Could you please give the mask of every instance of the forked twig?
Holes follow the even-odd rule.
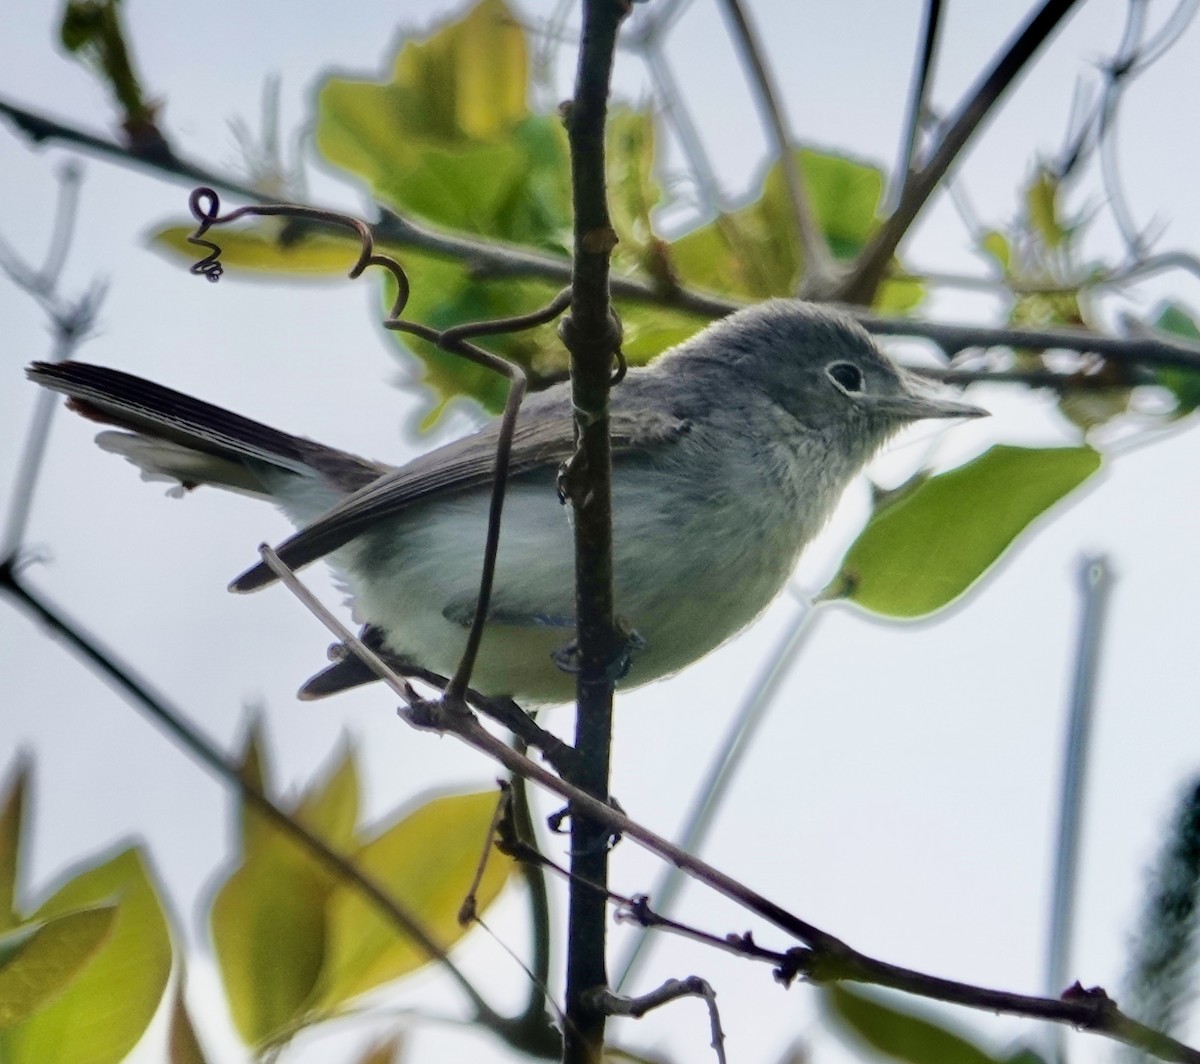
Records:
[[[690,976],[682,980],[669,979],[655,990],[636,997],[628,997],[616,994],[606,988],[600,988],[590,993],[593,1003],[610,1015],[640,1018],[650,1011],[685,997],[700,997],[706,1004],[709,1016],[711,1036],[710,1044],[715,1053],[718,1064],[726,1064],[723,1032],[716,1003],[716,993],[708,982],[697,976]]]

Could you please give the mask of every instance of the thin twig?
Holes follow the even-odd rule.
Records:
[[[698,205],[703,215],[711,215],[723,212],[726,208],[725,199],[717,176],[692,119],[684,97],[680,92],[657,37],[648,37],[640,51],[655,87],[655,95],[676,135],[698,193]]]
[[[969,348],[1009,347],[1048,350],[1055,349],[1095,354],[1121,364],[1173,365],[1200,371],[1200,346],[1161,338],[1139,337],[1112,337],[1080,329],[1064,328],[1029,330],[1004,326],[979,326],[908,319],[896,319],[860,312],[856,316],[860,324],[869,332],[881,335],[917,337],[931,340],[949,357]]]
[[[926,110],[926,102],[936,57],[941,26],[942,0],[926,0],[922,22],[921,49],[912,77],[903,134],[901,139],[898,161],[889,186],[886,210],[894,210],[910,174],[916,167],[916,149]]]
[[[554,872],[565,881],[605,896],[608,902],[615,905],[614,918],[617,922],[637,923],[641,928],[664,931],[736,956],[768,963],[778,971],[790,970],[791,958],[790,953],[765,948],[757,944],[750,933],[718,935],[667,917],[651,908],[650,896],[642,894],[629,896],[584,880],[537,850],[532,844],[515,838],[503,838],[498,844],[504,853],[521,863],[522,867],[533,867]]]
[[[593,991],[592,999],[596,1006],[603,1009],[610,1015],[640,1018],[652,1010],[686,997],[700,997],[706,1004],[710,1022],[711,1046],[714,1050],[718,1064],[726,1064],[723,1032],[716,1003],[716,994],[709,983],[697,976],[691,976],[681,980],[669,979],[655,990],[636,997],[625,997],[603,988]]]
[[[59,192],[53,229],[44,263],[40,270],[34,270],[0,240],[0,270],[11,282],[31,296],[44,309],[50,320],[54,341],[48,360],[55,362],[69,359],[93,331],[105,292],[104,285],[95,283],[74,301],[65,299],[57,291],[69,249],[78,211],[80,174],[79,167],[69,166],[59,171]],[[23,543],[55,412],[59,405],[51,393],[43,393],[37,397],[32,420],[16,470],[16,475],[0,543],[0,560],[13,557]]]
[[[536,983],[526,1005],[524,1018],[531,1023],[541,1015],[541,988],[549,984],[551,941],[549,897],[545,874],[541,867],[531,863],[521,863],[528,896],[531,940],[531,969]],[[535,836],[528,796],[528,786],[524,777],[517,775],[511,778],[510,786],[512,790],[511,821],[515,838],[531,848],[535,845]]]

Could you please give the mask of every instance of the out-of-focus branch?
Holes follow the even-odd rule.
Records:
[[[60,188],[53,229],[42,268],[35,270],[0,238],[0,272],[41,306],[49,318],[53,340],[49,361],[57,362],[70,358],[93,331],[106,289],[103,283],[95,282],[76,299],[66,299],[59,291],[59,283],[69,249],[77,215],[80,174],[78,167],[69,165],[59,173]],[[55,396],[43,392],[36,400],[33,418],[17,468],[15,482],[0,539],[0,559],[9,558],[17,552],[23,542],[57,401]]]
[[[942,7],[941,0],[926,0],[922,29],[921,52],[913,72],[898,162],[889,187],[889,210],[893,210],[916,164],[916,150],[926,110],[926,103],[940,35]]]
[[[1081,558],[1079,584],[1083,599],[1064,752],[1057,843],[1051,894],[1052,900],[1045,986],[1047,993],[1054,993],[1066,982],[1071,955],[1083,809],[1083,793],[1088,760],[1097,674],[1099,670],[1101,639],[1113,582],[1112,570],[1105,556]],[[1056,1028],[1051,1061],[1065,1062],[1062,1029]]]
[[[837,290],[834,297],[841,301],[861,305],[869,304],[884,277],[899,244],[933,192],[981,124],[1036,53],[1079,0],[1045,0],[1040,9],[977,85],[950,121],[928,161],[912,173],[906,182],[897,207],[858,258],[845,282]]]
[[[948,355],[970,348],[1005,347],[1043,349],[1058,349],[1099,355],[1114,362],[1130,364],[1172,365],[1200,371],[1200,349],[1195,345],[1148,337],[1111,337],[1080,329],[1029,329],[968,325],[886,317],[859,311],[855,316],[867,331],[881,335],[917,337],[932,341]]]

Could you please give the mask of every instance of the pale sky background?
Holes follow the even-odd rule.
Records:
[[[1195,432],[1184,431],[1115,459],[1089,489],[1023,539],[1003,567],[946,617],[922,626],[882,624],[845,609],[821,616],[727,800],[702,855],[803,917],[877,957],[959,979],[1028,992],[1041,992],[1062,733],[1079,609],[1076,574],[1082,552],[1105,552],[1118,576],[1106,635],[1090,768],[1072,977],[1118,992],[1146,869],[1181,786],[1200,765],[1195,614],[1200,574],[1193,562],[1200,500]],[[283,590],[236,599],[224,590],[261,541],[286,535],[285,519],[248,500],[203,491],[179,503],[91,444],[93,426],[62,416],[53,435],[27,541],[48,559],[29,574],[37,587],[117,649],[227,749],[240,743],[248,703],[264,707],[277,780],[296,785],[312,777],[344,731],[360,742],[372,819],[431,788],[490,786],[496,770],[456,743],[413,732],[395,721],[392,698],[372,689],[314,705],[295,702],[294,689],[322,663],[327,635]],[[433,438],[412,433],[420,397],[394,389],[396,353],[375,323],[375,283],[255,284],[233,275],[211,288],[145,248],[144,233],[185,213],[186,186],[88,159],[79,227],[64,286],[71,295],[98,276],[110,282],[100,330],[79,357],[142,374],[280,427],[396,463],[468,425],[456,416]],[[230,845],[230,795],[24,616],[5,605],[0,622],[7,695],[0,717],[0,752],[37,751],[36,802],[25,872],[36,899],[73,863],[135,837],[145,842],[193,951],[193,1001],[214,1060],[239,1060],[217,992],[201,917]],[[157,5],[131,0],[124,5],[146,86],[165,101],[164,124],[180,152],[223,169],[238,164],[228,119],[257,120],[264,78],[280,74],[285,129],[301,124],[322,71],[380,72],[400,24],[425,27],[446,2]],[[893,164],[920,6],[863,0],[836,5],[761,1],[751,4],[799,139]],[[618,698],[613,790],[631,816],[668,835],[677,829],[727,720],[798,606],[786,593],[749,632],[676,679]],[[1060,33],[964,158],[961,182],[984,221],[1003,223],[1036,156],[1059,149],[1076,80],[1117,47],[1127,8],[1121,0],[1091,0]],[[1118,137],[1126,187],[1137,223],[1161,228],[1160,249],[1200,247],[1194,108],[1200,95],[1198,26],[1127,94]],[[653,951],[636,990],[696,972],[715,985],[733,1061],[773,1061],[797,1038],[823,1063],[852,1058],[814,1019],[812,990],[777,988],[768,969],[665,938]],[[712,0],[696,0],[670,37],[667,54],[730,196],[753,189],[765,140],[726,28]],[[112,128],[112,110],[92,77],[56,53],[54,4],[8,0],[0,43],[0,95],[101,133]],[[0,236],[37,262],[49,232],[62,148],[34,152],[6,126],[0,128]],[[43,315],[27,297],[0,281],[6,385],[0,388],[0,500],[7,500],[35,396],[20,367],[50,351]],[[1063,445],[1075,437],[1047,397],[996,388],[970,393],[996,415],[939,439],[936,460],[950,465],[996,441]],[[950,4],[932,98],[949,109],[1025,13],[1024,3]],[[640,1022],[614,1022],[613,1040],[687,1060],[710,1059],[701,1006],[686,1001]],[[982,272],[945,197],[936,198],[906,252],[912,266]],[[799,588],[823,585],[866,514],[862,483],[799,569]],[[476,934],[460,954],[497,1006],[524,1001],[522,974],[494,944]],[[511,1060],[489,1037],[423,1027],[413,1035],[409,1060]],[[685,892],[682,915],[719,934],[754,927],[763,944],[791,944],[696,885]],[[954,1020],[993,1048],[1041,1035],[1037,1025],[954,1009]],[[1167,294],[1200,308],[1196,279],[1174,273],[1102,308],[1148,311]],[[1089,251],[1111,260],[1120,250],[1098,181],[1089,178],[1072,199],[1098,212]],[[614,885],[631,893],[653,888],[659,866],[627,842],[614,855]],[[396,987],[396,1002],[457,1010],[460,1002],[439,976],[422,976]],[[284,1060],[346,1060],[360,1027],[301,1040]],[[514,888],[489,919],[512,948],[524,950],[524,900]],[[941,297],[930,310],[946,319],[998,320],[988,299]],[[359,191],[311,169],[312,198],[367,211]],[[891,477],[926,454],[932,430],[883,458],[874,472]],[[617,96],[643,100],[648,82],[636,57],[620,58]],[[1070,1036],[1075,1060],[1107,1059],[1114,1050],[1096,1038]],[[556,98],[568,95],[572,50],[564,48]],[[155,1027],[138,1059],[160,1059],[162,1026]],[[547,16],[552,5],[527,2],[525,14]],[[317,567],[310,582],[336,600]],[[1174,8],[1152,3],[1155,26]]]

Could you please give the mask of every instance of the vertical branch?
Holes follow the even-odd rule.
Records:
[[[926,0],[920,57],[912,78],[899,159],[891,180],[888,195],[888,210],[894,209],[911,173],[916,169],[917,143],[927,107],[930,80],[936,57],[941,25],[942,0]]]
[[[608,794],[614,662],[620,649],[614,623],[612,568],[611,458],[608,409],[610,378],[620,336],[611,311],[609,287],[610,255],[616,240],[608,212],[605,182],[604,137],[607,102],[618,28],[629,7],[621,0],[584,0],[583,29],[574,97],[565,113],[570,144],[574,222],[574,246],[571,309],[560,330],[570,353],[577,447],[565,480],[575,516],[578,670],[575,744],[580,758],[575,784],[604,803]],[[572,871],[575,877],[570,893],[566,995],[566,1024],[563,1060],[569,1064],[598,1064],[603,1050],[605,1015],[589,992],[607,987],[605,956],[608,829],[571,807]],[[590,890],[581,883],[597,884],[600,890]]]
[[[1051,922],[1047,961],[1046,994],[1055,997],[1066,989],[1076,887],[1083,788],[1090,734],[1101,638],[1112,574],[1104,557],[1084,557],[1080,567],[1080,589],[1084,599],[1071,696],[1068,729],[1065,745],[1059,827],[1054,872]],[[1061,1064],[1065,1059],[1062,1028],[1054,1027],[1051,1033],[1054,1043],[1050,1059]]]

